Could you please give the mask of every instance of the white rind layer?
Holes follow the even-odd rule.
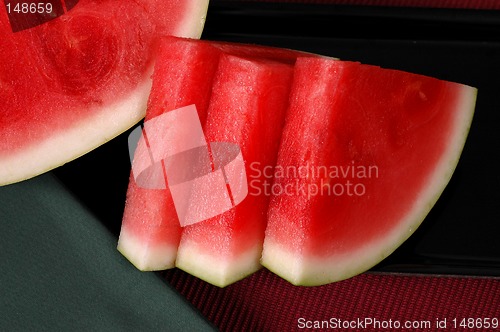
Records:
[[[460,107],[456,109],[457,115],[453,126],[454,130],[450,135],[449,141],[451,144],[442,157],[434,172],[429,179],[429,184],[420,194],[420,199],[416,201],[414,205],[405,218],[386,236],[379,238],[356,251],[343,255],[334,255],[322,258],[307,254],[301,255],[287,250],[281,245],[266,235],[262,258],[262,265],[295,285],[316,286],[347,279],[370,269],[392,253],[418,228],[438,199],[449,182],[460,158],[470,127],[474,112],[477,89],[462,85],[459,103]]]
[[[215,256],[208,254],[200,249],[198,244],[191,242],[182,240],[177,254],[176,267],[211,284],[221,287],[225,287],[257,271],[262,267],[259,262],[262,250],[262,246],[258,245],[246,251],[234,256],[219,255]]]
[[[112,139],[130,128],[144,117],[148,97],[151,86],[151,79],[146,79],[124,99],[95,111],[89,111],[93,116],[71,126],[66,131],[61,132],[22,150],[15,154],[0,157],[0,186],[24,180],[50,170],[79,157]]]
[[[124,256],[138,269],[142,271],[153,271],[169,269],[175,267],[175,259],[177,251],[177,246],[166,244],[158,244],[152,245],[136,238],[132,233],[123,228],[122,228],[119,239],[117,249]]]
[[[20,150],[14,154],[0,156],[0,186],[11,184],[31,178],[53,169],[73,160],[91,151],[126,131],[139,122],[145,115],[147,103],[152,83],[151,79],[152,67],[145,75],[143,80],[138,83],[137,87],[124,98],[110,105],[89,111],[95,115],[85,119],[78,124],[76,123],[66,130],[26,148]],[[200,38],[204,27],[209,0],[191,0],[191,9],[187,11],[185,18],[173,35],[181,37]]]
[[[174,34],[175,36],[191,38],[200,38],[202,34],[204,27],[206,19],[207,9],[208,11],[209,0],[191,0],[190,9],[186,12],[189,13],[180,25],[178,30]]]

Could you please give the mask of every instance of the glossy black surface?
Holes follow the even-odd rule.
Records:
[[[498,238],[500,234],[500,135],[498,131],[500,117],[500,13],[488,11],[310,5],[241,3],[214,1],[210,7],[203,38],[261,44],[299,49],[356,61],[428,75],[477,87],[479,91],[474,121],[461,159],[453,178],[436,205],[416,233],[393,254],[376,267],[372,271],[435,274],[450,274],[484,276],[500,276],[500,247]],[[114,234],[118,235],[130,168],[125,134],[87,155],[54,171],[75,194],[85,203]]]

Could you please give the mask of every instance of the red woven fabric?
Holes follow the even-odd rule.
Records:
[[[338,330],[361,331],[373,331],[380,327],[386,330],[396,330],[399,323],[401,330],[428,331],[447,331],[451,330],[488,331],[500,330],[491,328],[485,329],[478,328],[479,318],[484,323],[486,318],[500,319],[500,279],[476,279],[460,277],[401,276],[373,274],[364,274],[347,280],[318,287],[298,287],[290,284],[267,270],[264,269],[247,278],[223,289],[218,288],[178,270],[172,270],[165,273],[165,278],[222,331],[299,331],[312,324],[324,324],[323,328],[312,329],[316,331],[334,330],[335,325],[348,324],[351,328]],[[446,329],[437,328],[438,321],[442,322],[446,318]],[[406,324],[416,324],[420,328],[402,329]],[[461,323],[470,328],[460,327]],[[372,324],[367,324],[371,318]]]

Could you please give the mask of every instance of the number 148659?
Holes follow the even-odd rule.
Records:
[[[475,329],[497,329],[499,326],[499,318],[482,317],[484,318],[465,318],[459,319],[455,318],[451,320],[452,328]]]
[[[37,3],[30,3],[22,2],[14,4],[8,3],[7,2],[6,7],[8,14],[15,13],[29,14],[27,13],[35,14],[51,14],[53,10],[53,6],[52,3],[43,3],[45,2]]]

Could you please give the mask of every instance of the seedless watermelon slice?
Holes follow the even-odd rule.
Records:
[[[156,38],[161,35],[171,34],[189,37],[200,37],[209,0],[140,0],[109,0],[99,1],[81,0],[65,14],[32,28],[14,32],[4,6],[0,10],[0,97],[2,101],[0,108],[0,186],[32,177],[78,157],[111,139],[129,128],[144,117],[147,100],[151,85],[150,77],[155,57],[154,48]]]
[[[413,233],[433,206],[450,179],[458,162],[473,117],[476,89],[467,86],[403,72],[354,63],[323,59],[299,58],[296,63],[290,103],[275,174],[262,260],[263,265],[294,284],[301,285],[319,285],[345,279],[367,270],[385,258]]]
[[[169,189],[150,189],[141,187],[136,181],[132,173],[130,177],[120,235],[118,243],[118,250],[125,256],[139,269],[145,271],[169,269],[174,267],[179,243],[182,231],[171,194]],[[153,82],[146,113],[145,121],[151,120],[158,116],[185,106],[196,105],[201,124],[206,122],[208,104],[211,96],[212,80],[218,65],[220,51],[206,43],[195,43],[190,40],[172,37],[166,37],[161,40],[153,76]],[[143,158],[148,162],[150,157],[148,151],[140,151],[144,146],[139,143],[134,158],[134,162],[141,162]],[[148,136],[155,135],[160,138],[167,133],[157,132],[148,132]]]
[[[293,69],[292,65],[266,60],[255,60],[224,54],[220,59],[214,82],[205,131],[208,142],[228,142],[238,144],[244,157],[247,177],[252,176],[251,167],[258,168],[275,164],[282,128],[284,121]],[[221,288],[241,279],[261,268],[260,261],[266,223],[269,197],[261,194],[266,183],[270,184],[272,179],[257,175],[249,184],[248,194],[244,200],[227,212],[196,224],[184,227],[178,251],[176,266]]]

